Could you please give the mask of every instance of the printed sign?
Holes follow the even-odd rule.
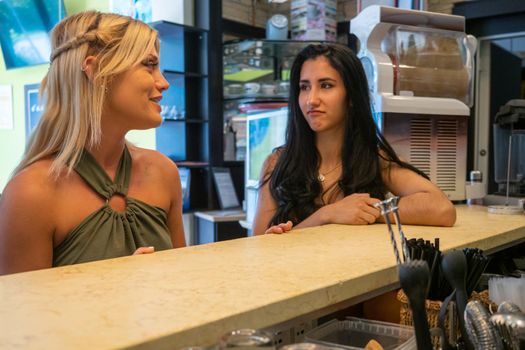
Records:
[[[13,113],[12,90],[12,85],[0,85],[0,129],[9,129],[9,130],[13,129]]]
[[[25,96],[25,114],[26,136],[27,139],[39,121],[44,108],[44,101],[40,101],[39,96],[39,90],[40,84],[30,84],[24,86]]]

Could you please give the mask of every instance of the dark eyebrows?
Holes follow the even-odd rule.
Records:
[[[336,79],[334,79],[329,77],[326,77],[318,79],[318,82],[336,82]],[[310,80],[306,79],[302,79],[304,80],[300,80],[300,83],[310,83]]]

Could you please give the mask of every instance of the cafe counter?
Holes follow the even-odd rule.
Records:
[[[386,225],[376,224],[367,226],[329,225],[293,231],[287,234],[259,236],[173,250],[11,275],[0,277],[0,349],[176,349],[183,346],[212,344],[226,331],[241,328],[267,328],[309,316],[319,316],[367,299],[398,287],[395,260]],[[511,216],[488,214],[485,207],[457,206],[458,220],[453,228],[412,226],[404,225],[404,231],[408,238],[440,239],[442,251],[456,248],[477,247],[490,253],[525,241],[525,215]]]

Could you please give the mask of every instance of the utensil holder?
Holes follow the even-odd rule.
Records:
[[[427,318],[430,329],[438,327],[438,323],[439,313],[442,305],[442,301],[436,300],[429,300],[427,299],[425,303]],[[401,303],[400,314],[400,324],[403,325],[412,326],[412,313],[409,306],[407,297],[401,288],[397,294],[397,300]],[[458,323],[454,321],[455,319],[454,315],[450,315],[450,306],[445,319],[445,337],[449,337],[449,341],[452,340],[456,342],[461,333],[460,332]],[[489,310],[497,311],[497,305],[491,301],[488,296],[488,290],[485,290],[479,293],[473,292],[469,300],[478,300],[484,304]],[[432,344],[435,349],[440,349],[442,346],[439,336],[432,336]],[[453,338],[450,340],[451,328],[451,322]],[[455,314],[456,310],[455,306],[453,306],[453,311]],[[455,305],[452,301],[449,305]]]

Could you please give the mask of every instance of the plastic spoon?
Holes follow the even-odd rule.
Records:
[[[467,265],[466,258],[463,252],[458,250],[455,250],[444,253],[441,264],[443,272],[447,280],[455,291],[456,293],[456,301],[458,312],[458,316],[462,338],[464,340],[466,348],[469,350],[473,350],[471,343],[465,328],[465,322],[464,317],[467,300],[466,285]]]
[[[430,334],[426,311],[425,307],[426,291],[429,279],[429,270],[427,262],[419,260],[413,260],[398,266],[400,283],[409,301],[412,312],[413,320],[416,336],[417,349],[432,349]]]

